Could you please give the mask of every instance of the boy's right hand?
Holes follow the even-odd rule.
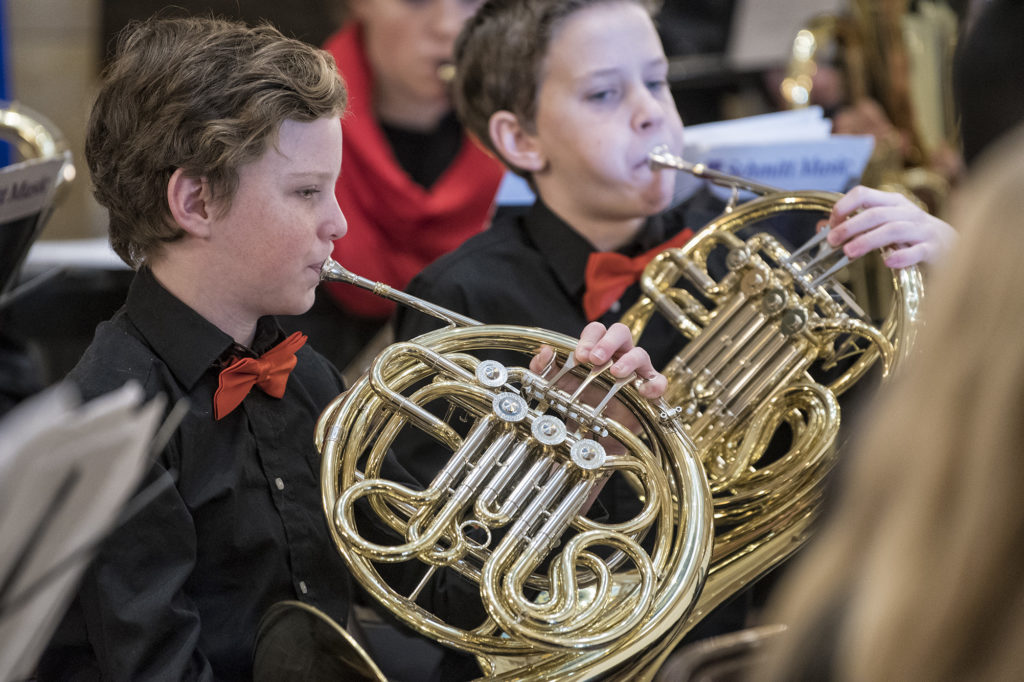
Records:
[[[842,248],[845,254],[853,260],[875,249],[889,247],[883,259],[887,267],[898,268],[923,263],[933,263],[943,260],[952,249],[957,239],[956,231],[951,225],[931,215],[902,194],[858,186],[845,194],[833,207],[828,223],[831,229],[827,238],[830,245]]]
[[[624,324],[616,323],[606,329],[600,322],[592,322],[584,328],[574,352],[577,362],[599,366],[611,360],[616,362],[608,369],[613,376],[620,379],[635,373],[638,380],[638,392],[647,399],[656,400],[662,396],[667,386],[667,379],[654,368],[646,351],[634,345],[630,331]],[[531,360],[530,369],[539,374],[550,361],[553,351],[545,345]]]

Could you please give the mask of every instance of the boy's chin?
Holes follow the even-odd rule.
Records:
[[[642,197],[645,215],[650,216],[666,210],[671,207],[673,196],[672,192],[651,192]]]
[[[282,302],[279,310],[272,314],[283,316],[295,316],[304,314],[312,308],[315,298],[315,289],[311,289],[306,294],[291,301]]]

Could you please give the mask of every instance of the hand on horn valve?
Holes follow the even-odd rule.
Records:
[[[637,379],[636,385],[639,393],[649,400],[656,400],[664,394],[668,380],[654,368],[646,351],[634,345],[629,329],[621,323],[615,323],[606,329],[600,322],[592,322],[584,328],[574,352],[577,362],[590,364],[599,367],[613,360],[609,370],[613,376],[620,379],[635,375]],[[613,400],[604,411],[605,415],[636,431],[639,427],[632,413],[617,400]],[[553,360],[553,350],[543,345],[530,361],[530,370],[541,375]],[[602,389],[588,387],[581,398],[589,404],[596,404],[605,396]],[[563,379],[564,384],[559,386],[570,393],[579,385],[580,379],[570,374]]]
[[[884,262],[888,267],[897,268],[923,263],[941,262],[953,248],[957,239],[956,230],[943,220],[933,216],[902,194],[859,186],[849,191],[835,203],[828,223],[832,226],[827,241],[834,247],[842,247],[848,258],[855,259],[875,249],[885,249]]]

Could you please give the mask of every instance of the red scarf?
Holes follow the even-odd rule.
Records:
[[[371,75],[362,44],[362,29],[355,22],[329,38],[324,48],[334,56],[347,85],[350,108],[342,120],[343,136],[343,170],[335,191],[348,224],[347,235],[335,242],[333,258],[357,274],[402,289],[427,265],[485,228],[491,214],[494,197],[504,172],[503,166],[465,136],[462,147],[448,168],[429,190],[419,186],[401,169],[373,113]],[[394,304],[354,286],[336,283],[327,285],[331,294],[347,310],[360,316],[383,318],[391,314]]]

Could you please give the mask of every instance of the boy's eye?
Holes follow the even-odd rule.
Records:
[[[304,188],[297,191],[299,195],[304,198],[314,198],[321,191],[317,188]]]
[[[667,80],[663,79],[658,79],[654,80],[647,81],[646,85],[651,92],[660,92],[667,87]]]
[[[585,100],[593,102],[604,102],[613,99],[616,93],[615,89],[603,89],[586,94]]]

